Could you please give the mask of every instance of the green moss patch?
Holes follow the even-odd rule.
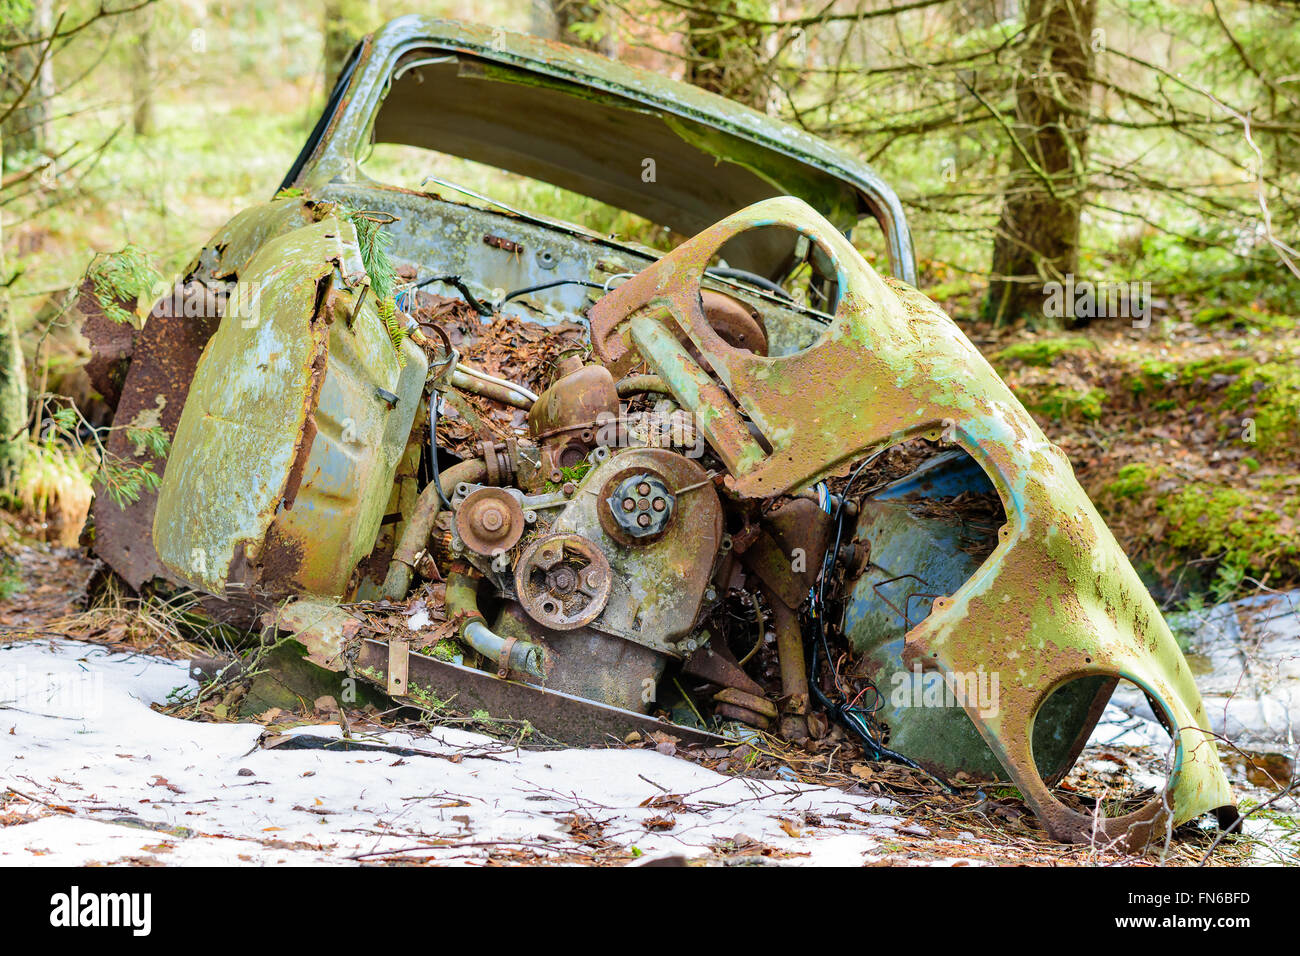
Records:
[[[1295,447],[1300,439],[1300,363],[1288,361],[1258,362],[1248,357],[1211,358],[1184,364],[1152,359],[1142,362],[1128,381],[1129,391],[1135,396],[1160,396],[1159,401],[1171,409],[1190,400],[1216,405],[1225,417],[1222,437],[1257,445],[1264,452]]]
[[[1047,367],[1053,365],[1061,356],[1096,349],[1095,342],[1085,337],[1077,336],[1039,339],[1013,344],[1002,349],[993,356],[994,363],[1000,365],[1018,364],[1039,367]]]
[[[1242,331],[1253,329],[1261,331],[1285,331],[1296,327],[1295,318],[1250,307],[1218,305],[1202,309],[1191,318],[1197,326],[1229,328]]]
[[[1021,386],[1018,392],[1022,402],[1029,411],[1039,417],[1054,421],[1076,420],[1097,421],[1101,416],[1106,394],[1105,390],[1095,388],[1083,391],[1060,385],[1043,386]]]
[[[1156,478],[1162,471],[1161,467],[1142,463],[1136,463],[1121,467],[1115,479],[1105,487],[1105,492],[1116,498],[1140,498],[1150,490]]]
[[[1220,557],[1221,567],[1238,577],[1243,573],[1259,579],[1300,574],[1300,532],[1295,515],[1300,514],[1300,494],[1276,481],[1263,483],[1257,488],[1226,487],[1204,483],[1192,483],[1160,502],[1157,509],[1167,521],[1164,543],[1167,547],[1192,554]]]

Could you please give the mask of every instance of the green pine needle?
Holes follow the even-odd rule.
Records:
[[[122,307],[119,302],[135,303],[141,295],[151,291],[162,279],[143,248],[129,242],[122,250],[104,256],[93,261],[86,275],[91,281],[94,295],[106,316],[116,322],[128,324],[132,323],[135,317],[134,313]]]

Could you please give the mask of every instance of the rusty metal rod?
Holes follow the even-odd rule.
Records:
[[[402,601],[410,588],[416,556],[425,549],[442,504],[434,483],[430,482],[421,493],[417,501],[391,559],[382,590],[383,598],[392,601]],[[458,463],[447,469],[441,477],[452,488],[462,482],[477,483],[486,478],[487,466],[481,458]]]
[[[797,613],[789,607],[772,591],[765,587],[764,595],[772,612],[774,629],[776,636],[782,687],[782,696],[788,701],[786,710],[795,714],[807,714],[810,695],[808,677],[804,655],[802,635]]]
[[[617,393],[620,399],[647,392],[671,395],[671,390],[659,375],[642,374],[629,376],[617,382],[616,387]]]
[[[507,641],[492,631],[480,620],[472,620],[466,624],[461,635],[461,639],[489,661],[498,662]],[[523,672],[543,680],[546,676],[543,666],[544,655],[541,646],[521,641],[515,641],[509,651],[509,670]]]
[[[453,369],[449,378],[450,385],[527,411],[536,403],[538,396],[524,387],[496,377],[458,362]]]

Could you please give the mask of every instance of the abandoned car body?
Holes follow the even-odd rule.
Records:
[[[295,633],[316,663],[376,679],[399,697],[428,693],[532,723],[565,743],[597,743],[639,728],[706,740],[726,720],[799,738],[826,732],[826,714],[844,723],[874,756],[901,756],[940,776],[1013,780],[1055,838],[1143,844],[1177,823],[1234,805],[1191,674],[1157,608],[1076,480],[1069,464],[953,322],[916,290],[911,244],[898,198],[869,169],[791,127],[724,100],[586,53],[492,30],[411,17],[394,21],[359,45],[278,197],[239,214],[200,251],[183,280],[191,292],[253,288],[255,305],[197,317],[159,308],[126,345],[92,314],[86,332],[99,347],[92,373],[122,422],[153,415],[173,437],[159,492],[126,507],[96,502],[96,551],[135,587],[157,578],[215,595],[214,611]],[[434,149],[556,185],[692,237],[665,254],[498,203],[437,180],[450,195],[386,186],[365,176],[357,161],[374,142]],[[1101,820],[1066,807],[1049,788],[1070,769],[1119,678],[1140,686],[1173,737],[1168,788],[1128,815]],[[585,327],[589,348],[559,357],[541,394],[463,362],[446,327],[420,310],[454,299],[484,328],[512,317],[551,327]],[[421,577],[445,584],[444,618],[465,652],[458,663],[411,651],[429,642],[399,629],[383,640],[364,634],[354,607],[402,607]],[[479,428],[476,452],[457,462],[438,441],[440,408],[476,426],[467,393],[520,412],[508,439]],[[919,673],[957,689],[973,675],[994,677],[993,694],[961,694],[958,707],[911,706],[888,688]],[[858,482],[885,449],[924,438],[931,454],[905,473]],[[846,236],[865,222],[878,230],[891,275],[882,279]],[[745,605],[759,637],[750,653],[735,653],[718,622]],[[972,528],[959,505],[982,500],[991,523]],[[750,659],[775,651],[775,679],[756,673]],[[829,632],[847,648],[850,665],[831,660]],[[694,692],[674,708],[671,690],[685,680]],[[375,263],[385,241],[397,278]]]

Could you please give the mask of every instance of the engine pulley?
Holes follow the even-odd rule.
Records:
[[[596,619],[605,607],[611,593],[613,578],[608,561],[597,545],[589,539],[574,533],[553,533],[531,541],[521,554],[515,570],[516,593],[520,603],[532,618],[547,628],[563,631],[581,627]]]
[[[495,487],[483,487],[472,492],[457,505],[455,517],[457,532],[467,548],[478,555],[495,556],[514,547],[525,530],[526,520],[521,505],[509,491]]]
[[[629,475],[620,480],[604,500],[617,527],[627,535],[637,539],[648,538],[662,533],[671,518],[676,501],[675,497],[668,489],[661,478],[651,473],[639,473]]]

